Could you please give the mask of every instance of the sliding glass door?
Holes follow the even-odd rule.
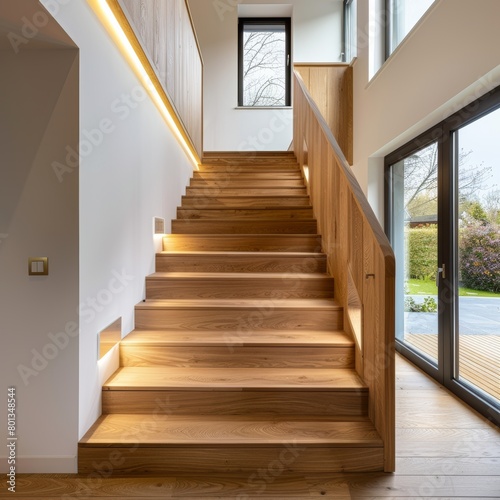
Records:
[[[455,159],[457,169],[456,184],[456,238],[458,278],[457,289],[458,300],[455,357],[455,378],[472,390],[492,397],[498,402],[500,398],[500,110],[496,110],[457,130],[454,137],[457,153]]]
[[[437,159],[438,143],[432,143],[413,152],[392,166],[393,187],[392,226],[392,242],[398,264],[397,269],[396,292],[397,302],[396,307],[397,337],[399,341],[424,357],[435,367],[438,363],[438,335],[437,290],[435,280],[435,274],[438,267],[438,214],[437,210],[438,190],[438,168]]]
[[[497,89],[451,117],[386,158],[387,208],[386,228],[396,255],[396,339],[397,349],[483,414],[498,424],[500,413],[500,89]]]

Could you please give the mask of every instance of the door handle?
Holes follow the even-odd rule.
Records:
[[[436,275],[436,286],[439,287],[439,286],[440,274],[443,279],[446,279],[446,271],[445,264],[442,264],[442,267],[438,267]]]

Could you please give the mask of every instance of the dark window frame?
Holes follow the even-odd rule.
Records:
[[[394,46],[394,20],[393,16],[394,12],[394,8],[393,4],[394,0],[386,0],[384,5],[385,9],[384,15],[385,13],[385,60],[387,60],[396,49],[405,39],[414,27],[414,26],[401,38],[398,44]],[[427,11],[425,11],[421,18],[425,15]],[[428,11],[431,7],[429,5]]]
[[[348,49],[352,40],[353,36],[353,29],[355,33],[357,19],[352,15],[356,13],[356,0],[343,0],[343,22],[342,45],[342,62],[351,62],[353,58],[356,54],[353,55],[352,51]],[[354,21],[354,29],[352,24]]]
[[[291,107],[291,70],[292,66],[291,51],[291,17],[243,17],[238,19],[238,106],[253,109],[261,107]],[[244,90],[243,79],[243,42],[244,28],[248,25],[278,25],[282,24],[285,29],[285,45],[286,57],[285,80],[285,104],[278,106],[245,106],[243,103]]]
[[[438,204],[438,219],[444,228],[444,234],[438,236],[438,262],[444,262],[455,278],[453,294],[458,295],[458,286],[456,281],[457,269],[457,256],[454,248],[458,230],[450,207],[456,210],[458,201],[456,176],[454,159],[456,155],[456,133],[462,128],[478,120],[492,112],[500,109],[500,86],[488,92],[386,156],[384,160],[385,186],[385,231],[390,241],[393,241],[393,194],[392,190],[393,180],[392,166],[419,150],[434,142],[438,143],[439,184],[441,192]],[[417,352],[411,349],[397,338],[395,340],[396,350],[480,413],[498,425],[500,421],[500,412],[490,399],[482,397],[465,384],[457,380],[453,368],[456,364],[457,349],[454,345],[455,340],[452,328],[457,329],[455,310],[448,308],[447,315],[441,314],[439,320],[442,334],[438,340],[438,367],[432,364]]]

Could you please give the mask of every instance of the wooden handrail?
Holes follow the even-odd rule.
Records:
[[[384,441],[384,470],[391,473],[395,468],[395,373],[394,310],[395,258],[388,240],[333,134],[307,89],[299,73],[294,71],[294,151],[301,166],[308,168],[309,190],[314,212],[323,240],[323,251],[327,254],[329,272],[335,277],[335,296],[344,308],[344,328],[351,332],[356,341],[356,370],[369,388],[369,416]]]
[[[295,63],[294,68],[298,71],[308,91],[329,127],[342,150],[349,164],[353,164],[353,111],[352,106],[353,84],[353,69],[348,63]]]

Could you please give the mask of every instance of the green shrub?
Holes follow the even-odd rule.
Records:
[[[460,277],[463,286],[467,288],[498,293],[500,292],[500,226],[492,223],[488,224],[474,223],[460,230]]]
[[[407,229],[407,249],[409,253],[408,272],[409,279],[434,279],[437,268],[437,225],[426,225]]]
[[[418,303],[411,297],[405,297],[404,310],[407,312],[437,312],[437,308],[438,309],[436,300],[432,297],[429,296],[424,298],[424,303]]]

